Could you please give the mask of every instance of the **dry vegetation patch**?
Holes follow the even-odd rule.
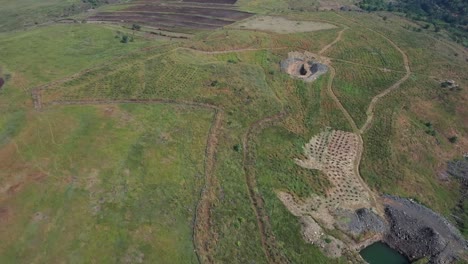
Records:
[[[238,23],[234,27],[236,28],[266,31],[283,34],[303,32],[308,32],[331,29],[337,28],[336,26],[328,23],[309,21],[302,21],[290,20],[282,17],[270,16],[258,16],[251,19]]]

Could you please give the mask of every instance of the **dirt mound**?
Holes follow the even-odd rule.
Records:
[[[312,21],[308,21],[290,20],[286,18],[277,16],[257,16],[240,22],[231,26],[234,28],[242,29],[257,30],[271,32],[282,34],[296,33],[301,32],[311,32],[321,30],[327,30],[337,28],[336,26],[328,23]]]
[[[324,64],[320,63],[316,57],[312,54],[307,52],[303,53],[297,52],[290,52],[287,59],[283,60],[280,65],[282,70],[295,78],[299,78],[307,82],[311,82],[315,80],[320,76],[324,74],[328,71],[328,67]]]

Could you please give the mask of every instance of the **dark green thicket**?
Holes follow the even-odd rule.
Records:
[[[427,22],[434,25],[434,31],[439,32],[441,27],[447,30],[450,34],[453,40],[468,47],[468,1],[462,0],[399,0],[395,1],[379,0],[364,0],[358,5],[363,9],[369,11],[386,11],[404,13],[407,17],[415,20]],[[429,29],[431,26],[427,24],[422,28]]]

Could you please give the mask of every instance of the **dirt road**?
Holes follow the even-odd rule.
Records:
[[[265,128],[272,125],[276,121],[280,120],[286,116],[286,112],[281,112],[281,113],[261,119],[250,125],[248,130],[243,139],[243,166],[250,200],[256,217],[261,239],[263,251],[268,260],[269,263],[289,263],[288,259],[277,249],[277,243],[272,231],[271,225],[269,219],[268,213],[266,212],[263,199],[257,188],[257,184],[255,172],[255,154],[251,147],[255,136]]]

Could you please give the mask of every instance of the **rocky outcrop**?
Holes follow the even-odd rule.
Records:
[[[307,82],[311,82],[315,80],[320,76],[324,74],[328,71],[328,67],[326,65],[319,62],[318,57],[311,53],[307,52],[302,53],[300,52],[290,52],[287,59],[285,59],[280,63],[280,67],[283,71],[296,78],[302,79]]]
[[[452,263],[455,259],[465,258],[468,249],[467,243],[456,228],[444,218],[426,207],[409,200],[392,196],[384,196],[385,212],[389,225],[389,229],[384,238],[384,242],[406,256],[412,261],[426,257],[430,257],[430,263]]]
[[[383,219],[371,210],[367,208],[361,208],[354,211],[348,210],[336,210],[334,215],[337,219],[336,224],[337,228],[346,233],[356,238],[363,235],[368,234],[384,234],[387,230],[387,225],[384,219]]]

